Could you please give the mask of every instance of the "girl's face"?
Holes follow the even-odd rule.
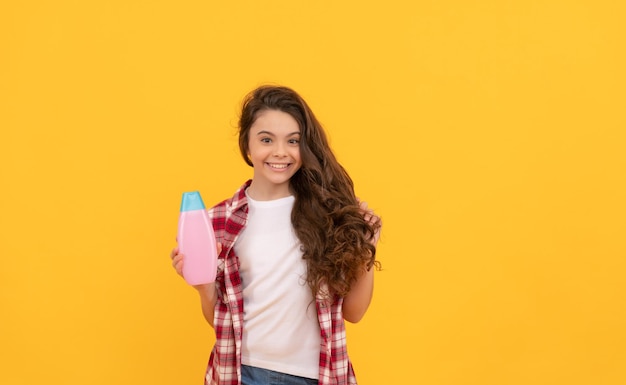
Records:
[[[259,113],[250,129],[248,144],[249,157],[252,162],[254,170],[253,181],[249,191],[253,199],[262,200],[276,199],[290,195],[289,186],[290,179],[300,168],[302,164],[300,156],[300,129],[298,123],[291,115],[279,110],[264,110]]]

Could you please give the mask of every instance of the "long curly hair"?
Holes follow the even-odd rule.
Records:
[[[376,248],[371,242],[381,224],[379,218],[372,224],[364,219],[364,214],[355,195],[353,181],[332,152],[323,128],[303,98],[289,87],[264,85],[250,92],[244,99],[239,124],[239,145],[242,156],[248,165],[253,165],[248,156],[249,132],[260,111],[277,110],[290,114],[298,123],[302,135],[299,146],[302,166],[290,179],[290,186],[295,198],[291,219],[296,234],[301,244],[304,259],[307,265],[307,282],[314,296],[320,294],[328,298],[347,295],[352,285],[363,272],[373,267],[380,268],[380,262],[376,260]]]

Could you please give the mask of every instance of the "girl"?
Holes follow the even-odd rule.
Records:
[[[245,98],[239,123],[239,146],[245,162],[253,168],[253,178],[245,183],[234,195],[209,210],[218,243],[218,267],[216,283],[194,286],[199,293],[204,317],[215,330],[216,340],[209,362],[205,381],[206,385],[308,384],[335,385],[357,384],[347,352],[344,320],[357,323],[368,309],[373,293],[373,267],[381,267],[375,257],[381,226],[380,219],[355,197],[352,180],[333,155],[322,127],[304,100],[290,88],[277,86],[260,86]],[[176,248],[171,252],[172,264],[181,276],[184,257]]]

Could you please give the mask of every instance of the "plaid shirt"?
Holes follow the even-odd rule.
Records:
[[[217,240],[224,246],[218,258],[218,268],[216,282],[218,299],[215,307],[214,320],[214,327],[216,335],[216,342],[210,357],[205,379],[205,385],[239,385],[241,381],[241,354],[244,304],[241,278],[239,272],[239,261],[233,247],[238,236],[246,225],[248,209],[245,191],[252,181],[247,181],[232,197],[218,204],[209,210],[209,215],[212,220]],[[338,298],[331,303],[318,295],[316,299],[316,306],[321,336],[319,367],[319,385],[356,385],[356,379],[347,352],[345,326],[342,313],[343,298]]]

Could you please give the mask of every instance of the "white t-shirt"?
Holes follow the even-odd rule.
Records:
[[[305,280],[307,268],[300,249],[301,245],[294,232],[291,222],[291,214],[295,198],[292,196],[269,201],[255,201],[248,196],[248,220],[246,226],[239,236],[234,246],[240,261],[240,272],[243,288],[244,310],[244,322],[242,346],[242,364],[309,378],[318,379],[320,346],[321,340],[315,301]]]

